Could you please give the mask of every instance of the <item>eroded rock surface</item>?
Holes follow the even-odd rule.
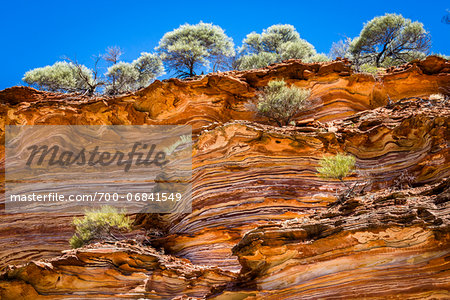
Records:
[[[350,298],[358,291],[360,297],[373,298],[399,295],[403,298],[449,298],[449,201],[448,178],[450,174],[449,127],[450,61],[429,56],[426,60],[391,69],[376,78],[371,75],[354,73],[348,61],[308,64],[293,60],[256,70],[212,74],[184,81],[173,79],[154,83],[145,89],[116,99],[84,97],[49,93],[21,87],[0,91],[0,129],[3,142],[5,124],[136,124],[192,124],[194,134],[193,169],[193,212],[188,215],[137,215],[135,225],[150,234],[144,243],[93,244],[83,249],[59,253],[69,248],[68,239],[73,233],[72,216],[41,214],[0,214],[0,259],[1,265],[0,296],[6,299],[29,298],[152,298],[159,299],[186,298],[249,299]],[[279,128],[249,110],[249,104],[270,80],[282,78],[291,85],[312,88],[312,105],[295,119],[295,125]],[[335,205],[336,193],[345,189],[340,182],[318,178],[316,169],[320,157],[345,151],[356,157],[358,171],[344,180],[355,187],[356,196]],[[4,145],[0,146],[0,165],[4,169]],[[0,175],[4,194],[4,171]]]
[[[248,288],[260,297],[266,299],[321,298],[346,299],[353,297],[356,289],[359,297],[380,298],[395,295],[400,298],[449,297],[450,277],[450,217],[450,206],[438,199],[448,196],[450,182],[447,180],[435,186],[389,192],[370,193],[363,196],[355,197],[320,214],[309,218],[300,218],[261,226],[246,233],[244,237],[233,249],[233,254],[237,255],[243,267],[237,290],[228,288],[215,298],[219,299],[241,293],[248,293]]]

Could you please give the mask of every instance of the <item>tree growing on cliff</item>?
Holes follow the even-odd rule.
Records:
[[[109,95],[114,95],[121,94],[139,89],[147,86],[157,77],[164,73],[164,69],[162,61],[157,55],[149,53],[143,52],[140,57],[135,60],[131,63],[119,62],[110,66],[105,74],[108,80],[105,90],[105,93]]]
[[[148,86],[151,82],[155,80],[156,77],[163,75],[165,71],[162,60],[158,55],[145,52],[142,52],[140,57],[132,62],[133,67],[138,71],[137,89],[142,88]]]
[[[174,30],[165,34],[160,41],[159,45],[156,49],[160,55],[161,59],[165,62],[170,69],[174,69],[178,77],[190,77],[196,75],[196,71],[200,66],[208,67],[212,64],[213,73],[223,66],[224,58],[235,56],[234,48],[234,44],[231,38],[227,36],[222,28],[213,24],[201,22],[195,25],[185,24]]]
[[[92,70],[83,65],[64,61],[59,61],[52,65],[31,70],[26,72],[22,80],[28,84],[36,87],[40,89],[56,92],[88,92],[92,91],[92,87],[96,85]]]
[[[112,65],[114,65],[119,62],[120,57],[122,56],[123,52],[121,48],[117,46],[111,46],[106,49],[106,53],[104,54],[103,55],[103,59],[107,62]],[[112,75],[111,81],[106,89],[106,91],[108,91],[115,90],[116,84],[115,79],[117,79],[113,76]]]
[[[260,34],[253,32],[247,35],[243,42],[243,44],[239,51],[240,56],[237,61],[237,68],[241,70],[264,67],[270,64],[284,60],[291,59],[301,59],[306,62],[311,62],[329,60],[324,54],[317,56],[317,52],[313,46],[305,40],[301,38],[294,26],[287,24],[272,25]]]
[[[123,53],[123,51],[120,47],[116,46],[111,46],[106,49],[106,53],[103,55],[103,59],[111,64],[115,64],[119,62],[119,60]]]
[[[116,240],[120,239],[115,235],[119,232],[128,231],[131,229],[131,221],[129,217],[127,217],[124,211],[120,212],[114,207],[108,206],[103,206],[98,209],[87,210],[83,218],[73,218],[73,224],[76,228],[75,233],[71,238],[69,242],[72,248],[78,248],[94,240]]]
[[[413,22],[409,19],[404,18],[402,15],[394,14],[385,14],[387,15],[376,17],[365,24],[359,36],[353,40],[350,46],[350,51],[356,63],[360,65],[366,63],[374,64],[377,67],[394,65],[404,63],[427,54],[431,45],[430,35],[424,28],[423,24],[419,22]]]
[[[242,70],[246,70],[253,69],[262,68],[274,63],[278,62],[278,59],[276,54],[267,52],[261,52],[261,53],[249,55],[245,55],[241,57],[237,60],[236,65],[237,69]]]
[[[135,90],[135,85],[139,78],[139,74],[136,68],[132,64],[123,62],[119,62],[109,67],[107,71],[106,76],[109,82],[105,89],[105,93],[109,95],[115,95],[124,93]]]
[[[329,57],[333,58],[331,59],[336,59],[337,57],[344,58],[350,58],[349,47],[350,49],[350,44],[352,43],[352,39],[348,38],[344,38],[346,39],[339,40],[338,42],[333,42],[331,47],[330,50]]]
[[[263,93],[259,95],[256,107],[259,114],[266,117],[275,122],[280,126],[288,125],[292,118],[304,108],[310,95],[310,90],[295,87],[295,86],[288,87],[284,80],[275,80],[269,82]]]
[[[262,52],[277,53],[279,54],[281,51],[281,46],[286,43],[290,42],[292,43],[301,41],[300,36],[294,26],[287,24],[280,24],[278,25],[273,25],[266,29],[260,34],[253,32],[247,35],[243,41],[243,45],[240,51],[246,54],[257,54]]]

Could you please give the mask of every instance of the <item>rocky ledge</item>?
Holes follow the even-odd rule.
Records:
[[[135,227],[145,238],[112,243],[96,243],[81,249],[68,251],[68,240],[73,232],[70,215],[0,214],[0,294],[2,299],[75,298],[140,298],[169,299],[176,298],[251,299],[344,299],[356,296],[362,298],[398,297],[414,299],[450,297],[449,192],[450,163],[449,140],[450,62],[437,57],[429,57],[376,76],[354,73],[348,61],[308,64],[293,60],[256,70],[212,74],[184,81],[173,79],[154,83],[147,88],[119,98],[91,98],[42,92],[27,88],[12,88],[0,92],[1,137],[4,141],[4,124],[191,124],[194,130],[193,165],[193,211],[187,215],[135,215]],[[248,104],[268,81],[281,78],[295,86],[311,88],[313,101],[308,109],[295,117],[295,125],[279,128],[248,109]],[[355,195],[343,202],[336,202],[336,192],[343,189],[341,182],[319,178],[316,169],[320,157],[345,151],[356,157],[357,171],[344,180],[355,187]],[[0,148],[0,165],[4,169],[4,144]],[[0,176],[4,193],[4,171]]]

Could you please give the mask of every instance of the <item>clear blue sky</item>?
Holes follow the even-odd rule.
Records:
[[[216,1],[174,1],[113,1],[82,0],[74,1],[30,1],[3,1],[0,15],[0,37],[2,42],[0,49],[0,89],[23,84],[21,78],[26,71],[34,68],[52,64],[62,56],[76,57],[80,62],[90,66],[91,62],[91,55],[103,52],[107,46],[117,45],[123,48],[125,53],[121,60],[130,61],[136,58],[143,51],[152,52],[162,35],[184,23],[211,22],[221,26],[239,47],[244,36],[252,31],[260,32],[269,25],[289,23],[295,26],[302,37],[314,45],[318,51],[328,53],[331,44],[345,36],[353,37],[358,35],[364,23],[374,17],[389,12],[401,13],[405,17],[422,22],[432,36],[432,52],[450,54],[450,26],[440,21],[450,7],[450,1],[386,1],[382,0],[372,1],[361,0],[357,1],[236,1],[232,0]]]

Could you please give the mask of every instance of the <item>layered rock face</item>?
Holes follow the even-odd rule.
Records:
[[[403,299],[416,298],[448,298],[450,283],[449,241],[450,235],[448,224],[450,209],[442,200],[448,201],[449,180],[437,186],[391,192],[371,193],[353,199],[310,218],[301,218],[261,226],[246,233],[244,237],[233,249],[233,254],[237,255],[242,266],[240,282],[245,282],[236,290],[228,288],[215,298],[220,299],[233,298],[238,294],[246,294],[265,299],[323,298],[342,299],[355,298],[355,290],[359,298],[382,298],[394,296]]]
[[[192,124],[194,134],[193,163],[193,206],[191,215],[136,215],[135,224],[147,236],[144,242],[97,243],[82,249],[59,253],[69,248],[68,239],[72,235],[71,216],[43,214],[1,214],[0,219],[1,263],[0,294],[2,299],[35,298],[96,298],[109,297],[170,299],[177,297],[228,299],[348,299],[356,295],[361,298],[399,297],[404,298],[449,298],[450,231],[448,178],[450,174],[449,127],[450,62],[430,56],[425,60],[396,68],[376,78],[371,75],[353,73],[349,61],[309,64],[294,60],[256,70],[215,74],[184,81],[173,79],[154,83],[147,88],[117,99],[98,98],[94,99],[40,92],[27,88],[12,88],[0,92],[1,128],[4,141],[4,124],[137,124]],[[311,89],[311,106],[295,118],[296,125],[278,128],[248,108],[254,98],[269,81],[283,78],[287,83]],[[357,172],[344,180],[350,185],[355,185],[355,196],[335,205],[336,194],[344,190],[342,182],[318,178],[316,169],[320,157],[345,151],[356,157]],[[4,167],[4,145],[0,149],[1,162]]]

